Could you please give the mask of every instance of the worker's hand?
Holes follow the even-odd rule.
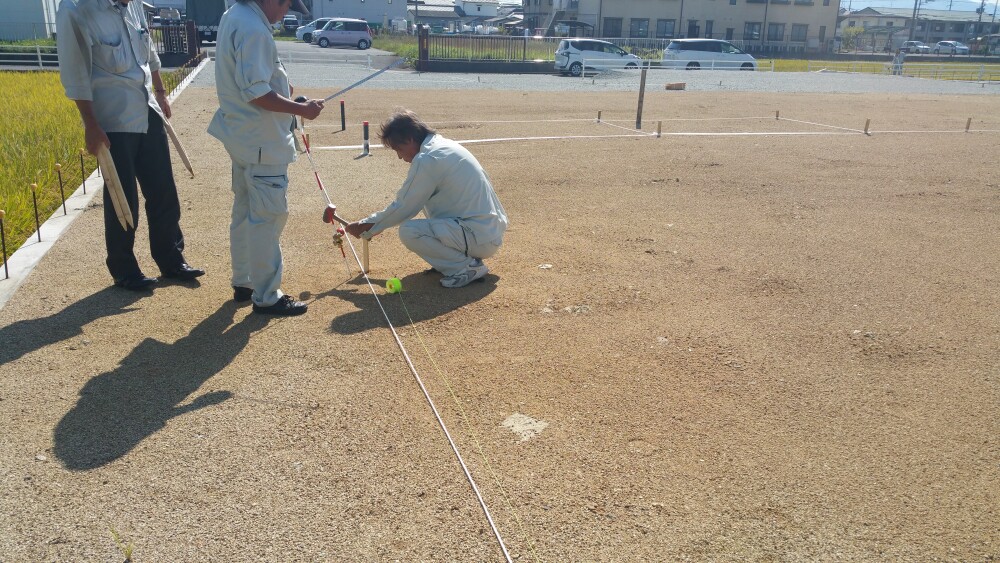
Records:
[[[111,144],[109,139],[101,127],[95,124],[85,128],[85,142],[87,150],[90,154],[96,155],[101,144],[103,144],[110,148]]]
[[[156,92],[155,97],[156,100],[163,112],[165,117],[168,119],[172,117],[172,111],[165,92]]]
[[[347,232],[356,238],[360,238],[362,234],[368,231],[373,227],[372,223],[353,222],[346,226],[345,229]]]
[[[301,112],[298,114],[303,118],[312,120],[317,118],[320,114],[324,107],[324,102],[321,100],[307,100],[307,101],[299,104],[301,107]]]

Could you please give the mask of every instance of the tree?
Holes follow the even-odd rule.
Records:
[[[857,38],[866,30],[862,27],[847,27],[842,34],[842,50],[850,50],[857,49]]]

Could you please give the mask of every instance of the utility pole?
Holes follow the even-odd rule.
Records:
[[[914,0],[914,5],[913,12],[911,20],[910,30],[908,40],[911,41],[914,39],[914,35],[917,23],[917,14],[920,0]]]

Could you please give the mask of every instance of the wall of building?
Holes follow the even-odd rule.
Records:
[[[0,14],[4,14],[0,22],[0,40],[20,40],[51,37],[55,30],[57,0],[0,0]]]
[[[363,19],[372,24],[388,26],[390,20],[397,18],[406,18],[406,0],[314,0],[312,14],[313,18],[326,17],[339,17]]]

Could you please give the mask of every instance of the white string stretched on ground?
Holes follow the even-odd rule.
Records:
[[[462,123],[516,124],[535,123],[587,122],[592,122],[596,120],[592,118],[585,118],[549,119],[535,120],[496,120],[474,121],[460,120],[438,121],[430,121],[424,123],[435,125],[454,123]],[[707,118],[678,118],[650,119],[649,122],[658,121],[719,121],[742,120],[750,120],[773,119],[768,115],[767,117],[729,117]],[[309,126],[315,128],[336,127],[340,127],[339,124],[332,123],[330,124],[312,124]],[[602,119],[601,122],[629,122],[635,120],[623,119]]]
[[[394,339],[415,379],[447,439],[481,507],[498,542],[506,561],[512,563],[511,557],[481,493],[478,487],[432,399],[417,371],[409,355],[389,317],[370,279],[365,271],[360,258],[349,236],[343,237],[348,243],[361,272],[373,295],[389,327]]]
[[[544,140],[583,139],[598,139],[628,137],[647,137],[651,134],[645,133],[637,133],[635,134],[607,135],[592,135],[558,136],[522,137],[496,138],[484,139],[457,140],[456,142],[460,144],[474,144],[513,141]],[[352,150],[364,149],[364,145],[345,145],[343,146],[321,146],[313,147],[313,150],[325,150],[329,151]],[[382,144],[376,145],[369,145],[369,149],[384,148]]]
[[[855,132],[860,133],[864,133],[864,131],[858,129],[842,127],[818,123],[788,118],[781,117],[776,120],[781,120],[804,124],[813,125],[817,126],[843,130]]]
[[[597,123],[603,124],[608,126],[622,129],[630,131],[636,131],[637,136],[640,132],[642,136],[656,136],[656,133],[646,133],[636,129],[632,127],[627,127],[608,122],[602,120]]]

